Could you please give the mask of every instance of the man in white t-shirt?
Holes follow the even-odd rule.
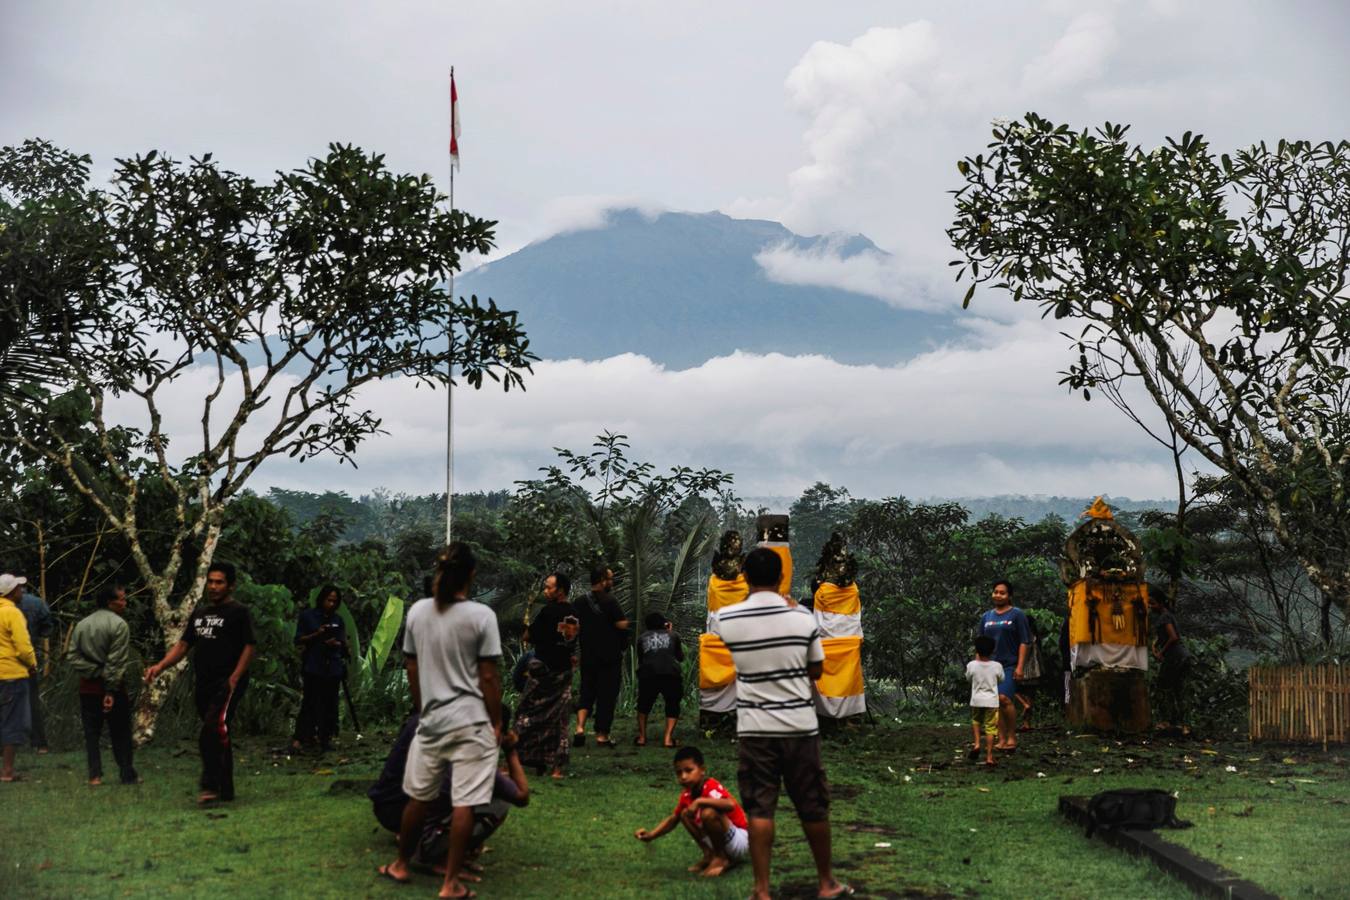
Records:
[[[409,749],[402,789],[410,798],[403,811],[398,860],[379,869],[380,874],[402,883],[410,880],[408,865],[416,850],[429,802],[436,799],[449,766],[452,810],[449,855],[441,897],[458,897],[470,894],[458,877],[473,827],[473,807],[491,801],[501,729],[500,637],[495,613],[485,605],[467,599],[476,564],[466,545],[455,543],[438,564],[433,597],[417,601],[407,615],[403,647],[413,703],[420,715],[418,730]]]
[[[818,897],[831,898],[852,894],[852,889],[836,880],[832,873],[828,783],[822,763],[813,684],[823,673],[824,652],[813,615],[776,592],[782,575],[782,559],[770,549],[759,548],[748,554],[742,567],[751,592],[745,601],[724,607],[710,617],[709,631],[721,637],[731,652],[737,673],[737,729],[739,745],[738,787],[749,822],[749,840],[754,879],[753,899],[769,900],[769,878],[776,806],[781,785],[786,787],[805,832],[818,873]]]

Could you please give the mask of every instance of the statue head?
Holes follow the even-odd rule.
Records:
[[[845,538],[840,532],[834,532],[824,546],[817,564],[814,579],[816,584],[830,583],[840,587],[846,587],[856,582],[857,566],[854,556],[849,552]]]
[[[739,532],[733,529],[725,532],[722,536],[712,562],[712,569],[715,576],[724,580],[733,580],[740,574],[744,557],[742,539]]]
[[[763,514],[758,517],[756,527],[759,542],[787,543],[789,539],[789,516],[780,514]]]
[[[1062,579],[1068,584],[1087,578],[1117,582],[1142,582],[1146,574],[1141,543],[1135,535],[1116,521],[1109,507],[1099,497],[1085,513],[1085,519],[1068,538],[1060,565]]]

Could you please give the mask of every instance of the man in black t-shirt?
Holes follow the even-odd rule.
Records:
[[[616,600],[611,595],[614,580],[613,571],[601,564],[591,570],[591,593],[576,604],[580,625],[580,696],[573,742],[575,746],[584,745],[585,725],[589,713],[594,710],[596,742],[599,746],[614,747],[610,733],[622,680],[622,658],[628,632],[629,622]]]
[[[145,682],[150,683],[169,667],[178,663],[190,650],[194,650],[195,697],[202,724],[199,736],[199,745],[202,761],[201,792],[198,798],[199,806],[234,799],[233,764],[229,725],[247,686],[247,669],[254,655],[255,641],[251,618],[246,608],[234,600],[232,594],[237,573],[231,563],[212,563],[207,574],[206,589],[207,603],[194,610],[179,640],[160,661],[145,670]]]

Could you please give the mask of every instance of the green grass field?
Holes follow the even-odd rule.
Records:
[[[990,772],[965,762],[962,750],[969,725],[875,726],[827,738],[826,760],[835,795],[832,816],[838,875],[870,897],[1186,897],[1186,887],[1151,866],[1085,836],[1057,814],[1057,797],[1121,786],[1151,786],[1180,791],[1179,814],[1196,826],[1166,836],[1285,897],[1344,896],[1350,881],[1350,752],[1262,745],[1158,741],[1124,743],[1045,728],[1024,736],[1023,749]],[[155,744],[137,755],[144,785],[87,787],[82,751],[19,757],[26,782],[0,786],[0,897],[158,897],[162,896],[335,897],[433,897],[440,880],[426,874],[410,889],[377,879],[374,868],[393,856],[393,841],[371,817],[363,789],[377,774],[391,734],[377,732],[322,759],[274,756],[267,749],[281,740],[242,737],[236,765],[239,800],[216,811],[193,807],[197,760],[194,741]],[[534,778],[532,805],[514,813],[490,845],[480,897],[744,897],[751,883],[747,865],[713,881],[684,872],[698,852],[680,831],[647,846],[631,838],[635,827],[654,825],[678,797],[666,749],[625,746],[609,752],[591,747],[575,752],[571,777],[560,783]],[[773,872],[776,897],[814,896],[809,854],[789,807],[781,817]],[[712,775],[734,787],[735,745],[727,736],[701,738]]]

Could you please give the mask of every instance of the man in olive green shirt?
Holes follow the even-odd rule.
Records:
[[[95,786],[102,784],[102,761],[99,747],[103,722],[106,717],[114,756],[122,784],[135,784],[140,780],[133,765],[129,691],[130,634],[128,625],[122,616],[127,604],[125,588],[113,586],[101,591],[97,597],[98,609],[77,624],[72,634],[67,660],[79,677],[79,697],[88,764],[89,784]]]

